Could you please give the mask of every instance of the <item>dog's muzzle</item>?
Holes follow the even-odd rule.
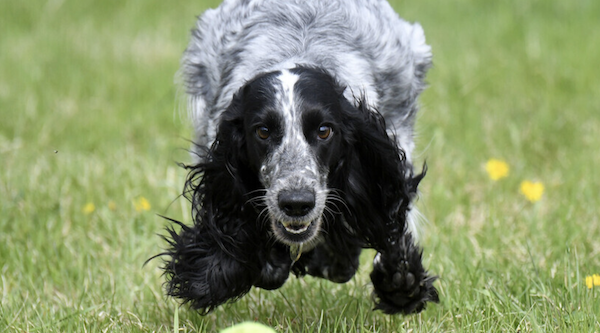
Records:
[[[278,222],[277,226],[283,234],[287,240],[293,243],[301,243],[313,237],[316,232],[314,216],[311,219],[316,203],[316,197],[313,191],[306,189],[295,189],[291,190],[283,190],[278,194],[277,199],[278,208],[286,217]]]
[[[278,206],[286,215],[292,218],[301,218],[309,214],[314,209],[316,197],[313,191],[306,189],[301,189],[299,190],[287,190],[281,191],[278,195]]]
[[[295,144],[280,147],[268,158],[260,169],[260,180],[266,190],[265,200],[270,216],[272,230],[277,240],[289,246],[296,246],[305,245],[314,241],[319,232],[323,219],[322,215],[325,207],[326,195],[325,186],[326,174],[318,168],[318,163],[312,155],[310,147],[303,140],[286,140]]]

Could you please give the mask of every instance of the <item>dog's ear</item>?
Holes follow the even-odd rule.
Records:
[[[246,88],[241,88],[234,96],[229,106],[223,113],[220,118],[220,123],[217,130],[216,138],[209,151],[207,158],[208,162],[204,166],[205,177],[208,176],[216,181],[215,185],[222,184],[216,187],[222,190],[214,195],[224,194],[226,198],[214,198],[218,200],[229,198],[233,195],[244,195],[250,190],[257,185],[258,180],[255,174],[249,169],[244,126],[244,93]]]
[[[246,207],[248,200],[245,196],[248,192],[252,176],[245,163],[245,145],[243,132],[242,103],[242,94],[236,94],[231,104],[223,115],[215,142],[198,164],[186,167],[189,171],[184,193],[191,202],[194,226],[182,226],[180,233],[169,229],[171,239],[168,241],[171,247],[165,254],[171,257],[164,265],[167,280],[167,291],[169,295],[181,298],[187,303],[204,313],[229,300],[234,300],[248,292],[254,283],[260,271],[255,259],[260,237],[256,227],[252,222],[256,218],[247,215],[256,214]]]
[[[415,244],[414,239],[407,229],[407,215],[410,209],[410,204],[416,195],[418,185],[425,173],[425,167],[421,174],[415,175],[402,150],[397,146],[395,138],[387,133],[385,121],[379,113],[369,108],[363,99],[354,110],[346,107],[352,125],[348,142],[350,147],[345,169],[346,187],[342,189],[346,195],[347,206],[352,210],[345,218],[358,235],[363,235],[367,246],[374,248],[378,251],[370,277],[373,283],[375,307],[389,314],[398,313],[406,314],[419,312],[425,308],[427,302],[439,302],[438,292],[433,285],[436,277],[429,275],[422,265],[422,250]]]
[[[412,167],[406,159],[404,153],[397,145],[394,139],[387,133],[385,121],[382,115],[368,106],[363,98],[354,105],[347,101],[342,101],[342,107],[346,123],[344,134],[345,153],[331,176],[333,187],[338,188],[345,194],[348,209],[347,220],[351,227],[364,237],[368,246],[375,248],[379,251],[385,251],[388,245],[391,232],[404,233],[406,228],[406,215],[409,209],[410,202],[416,194],[416,188],[423,175],[413,176]]]
[[[190,170],[186,184],[185,192],[192,203],[194,218],[199,223],[222,223],[218,220],[198,221],[200,210],[217,209],[223,217],[228,214],[240,214],[244,212],[244,205],[247,200],[244,196],[258,185],[257,176],[248,168],[246,142],[244,134],[243,103],[244,88],[242,88],[234,96],[229,106],[223,113],[217,129],[216,138],[210,149],[206,152],[205,156],[201,156],[201,162],[195,165],[186,167]]]

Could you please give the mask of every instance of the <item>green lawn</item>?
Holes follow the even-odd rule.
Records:
[[[600,31],[599,26],[600,0],[503,0],[396,1],[394,7],[408,20],[422,22],[435,56],[418,121],[418,161],[427,161],[429,172],[422,184],[419,207],[427,219],[423,241],[425,262],[439,277],[440,303],[413,317],[388,316],[372,311],[368,274],[373,253],[366,250],[360,272],[349,284],[341,285],[310,278],[291,278],[281,290],[270,292],[255,290],[239,301],[203,317],[163,296],[160,260],[143,263],[166,246],[159,236],[168,224],[157,213],[189,222],[189,203],[179,197],[186,174],[175,162],[186,162],[191,130],[185,119],[185,99],[175,80],[180,58],[197,15],[217,1],[17,0],[0,2],[0,332],[143,332],[158,331],[211,332],[246,320],[263,322],[281,332],[426,332],[439,331],[600,332],[600,285],[588,289],[585,277],[600,273],[600,99]],[[505,161],[511,169],[507,177],[493,182],[486,172],[486,162],[493,158]],[[518,190],[524,180],[541,182],[545,189],[541,200],[531,203]]]

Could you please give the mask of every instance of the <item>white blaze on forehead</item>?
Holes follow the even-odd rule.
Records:
[[[294,87],[297,82],[298,82],[299,76],[287,70],[283,70],[277,78],[281,84],[281,91],[276,95],[280,103],[281,110],[285,124],[284,131],[284,143],[290,144],[291,143],[301,144],[304,139],[302,132],[301,123],[296,106]]]
[[[283,70],[278,78],[281,83],[281,88],[282,90],[280,96],[278,96],[282,104],[284,116],[293,119],[295,115],[294,114],[294,87],[299,78],[299,75],[294,74],[287,70]]]
[[[302,111],[299,106],[304,98],[311,98],[306,96],[299,96],[295,88],[299,80],[299,76],[287,70],[283,70],[274,78],[273,87],[276,91],[274,104],[277,112],[281,117],[282,140],[276,148],[269,152],[268,156],[265,160],[261,180],[266,189],[265,200],[267,204],[269,217],[273,224],[272,228],[277,238],[286,244],[295,246],[294,259],[299,255],[298,244],[280,231],[279,226],[294,224],[303,226],[303,228],[287,230],[287,234],[305,232],[311,227],[318,231],[321,227],[323,213],[326,206],[328,192],[326,184],[327,174],[322,174],[315,156],[304,134],[302,123]],[[315,206],[307,215],[299,217],[287,215],[279,206],[278,198],[281,192],[299,189],[310,190],[315,196]],[[304,246],[308,246],[317,239],[312,235]]]

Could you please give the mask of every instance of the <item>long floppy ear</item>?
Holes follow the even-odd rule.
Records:
[[[254,213],[251,209],[247,209],[245,195],[255,180],[244,162],[245,158],[241,93],[238,93],[224,114],[214,143],[200,163],[186,167],[189,171],[184,193],[192,204],[193,226],[186,226],[180,223],[181,230],[178,234],[173,228],[168,228],[171,239],[167,239],[171,247],[165,254],[171,259],[165,262],[164,268],[167,279],[166,288],[169,295],[178,297],[203,313],[207,313],[222,303],[239,298],[249,291],[259,273],[259,269],[253,257],[257,247],[258,238],[256,226],[252,223],[256,218],[245,215]]]
[[[415,176],[402,151],[398,148],[394,139],[387,134],[385,122],[382,116],[374,110],[370,110],[364,100],[359,102],[357,108],[343,107],[351,126],[347,128],[346,143],[350,148],[336,171],[336,176],[347,181],[336,182],[344,194],[349,212],[346,216],[347,223],[355,230],[357,235],[362,235],[367,246],[374,248],[378,251],[370,277],[374,286],[373,296],[376,307],[388,314],[401,313],[407,314],[422,311],[428,302],[437,302],[439,298],[433,283],[437,277],[429,275],[422,265],[422,252],[407,229],[407,216],[411,202],[416,195],[417,187],[425,172]]]
[[[382,115],[375,110],[369,108],[366,102],[363,98],[354,106],[346,100],[342,101],[342,107],[346,123],[344,136],[345,154],[333,173],[332,186],[339,189],[344,193],[349,212],[347,219],[351,227],[364,237],[367,245],[381,251],[385,251],[388,245],[391,232],[404,233],[406,226],[406,215],[411,201],[416,193],[416,187],[424,174],[412,175],[412,168],[392,137],[387,134],[385,121]]]

